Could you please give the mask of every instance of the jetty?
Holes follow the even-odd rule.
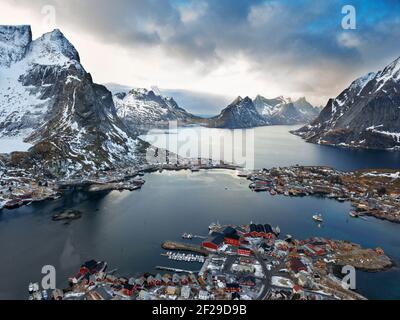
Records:
[[[208,251],[204,249],[199,246],[191,244],[174,242],[172,241],[167,241],[162,244],[162,248],[166,250],[177,251],[182,251],[193,252],[204,256],[208,256]]]
[[[159,270],[167,271],[177,273],[187,273],[192,274],[200,272],[198,271],[193,271],[181,269],[174,268],[161,266],[156,266],[156,269]]]

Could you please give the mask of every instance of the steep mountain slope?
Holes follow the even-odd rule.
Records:
[[[192,123],[199,119],[178,106],[174,99],[162,96],[157,94],[152,90],[140,89],[134,89],[127,93],[118,93],[113,96],[118,115],[127,126],[136,130],[142,129],[146,130],[147,129],[167,126],[169,121],[178,121],[181,125],[187,123]]]
[[[14,137],[33,144],[28,153],[13,153],[12,158],[13,164],[36,168],[55,175],[69,175],[77,172],[117,167],[132,163],[135,158],[136,141],[118,117],[113,102],[111,93],[104,87],[93,83],[91,75],[87,73],[81,64],[78,52],[59,30],[48,33],[33,42],[29,26],[12,27],[0,26],[0,47],[2,51],[0,66],[0,137]]]
[[[360,148],[385,149],[400,149],[400,57],[378,73],[371,73],[355,81],[335,99],[331,99],[318,118],[309,125],[302,128],[294,133],[313,143]]]
[[[273,99],[268,99],[261,96],[257,96],[254,103],[258,111],[266,120],[270,125],[287,125],[308,123],[316,118],[320,111],[319,109],[314,107],[304,98],[298,100],[293,102],[290,98],[286,100],[284,97],[280,97]]]
[[[217,128],[239,129],[240,128],[251,128],[266,125],[269,123],[264,119],[257,110],[252,100],[248,97],[245,98],[239,97],[228,106],[228,107],[223,110],[219,116],[209,119],[209,126]]]
[[[314,119],[318,116],[320,110],[307,102],[305,98],[300,99],[294,102],[290,99],[280,97],[273,99],[268,99],[259,95],[253,101],[248,96],[244,99],[239,97],[216,117],[209,119],[209,127],[237,129],[238,128],[251,128],[260,126],[277,125],[289,125],[307,123]]]
[[[314,120],[318,117],[322,109],[323,108],[313,106],[311,103],[309,103],[305,97],[302,97],[292,103],[301,116],[299,118],[299,123],[309,123]]]

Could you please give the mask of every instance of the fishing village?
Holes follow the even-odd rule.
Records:
[[[33,176],[23,169],[15,170],[3,168],[0,172],[0,208],[12,209],[38,201],[57,199],[66,191],[77,190],[92,192],[107,192],[115,190],[124,191],[124,190],[133,191],[140,189],[145,183],[142,177],[146,174],[155,172],[188,170],[194,173],[203,170],[209,170],[220,169],[237,171],[237,176],[250,180],[250,189],[256,192],[268,192],[271,196],[280,195],[291,197],[315,196],[324,197],[342,202],[351,202],[353,209],[348,213],[353,219],[365,215],[393,222],[400,223],[400,173],[392,170],[365,170],[350,172],[342,172],[329,167],[313,166],[297,166],[249,171],[242,170],[236,166],[222,162],[214,162],[210,159],[198,159],[194,160],[183,160],[173,163],[169,162],[143,165],[121,171],[107,171],[59,180]],[[315,220],[323,220],[321,216],[315,215]]]
[[[343,172],[328,167],[308,166],[291,166],[293,167],[265,169],[251,173],[245,172],[240,172],[239,175],[251,180],[250,188],[254,191],[259,192],[268,192],[272,195],[281,195],[293,197],[312,196],[319,196],[337,200],[341,202],[351,202],[353,210],[349,212],[350,217],[357,218],[364,215],[371,216],[396,223],[400,223],[400,172],[392,170],[364,170],[352,172]],[[317,220],[323,219],[318,215],[313,217]]]
[[[166,266],[154,266],[154,270],[135,277],[118,275],[118,270],[107,271],[107,262],[93,260],[85,262],[69,280],[70,285],[67,289],[41,290],[38,283],[30,283],[29,288],[29,299],[38,300],[52,299],[57,300],[84,299],[89,300],[279,300],[315,300],[366,299],[362,295],[350,289],[342,280],[341,267],[350,266],[362,271],[377,272],[389,269],[394,265],[382,248],[365,249],[356,244],[340,240],[317,238],[298,240],[289,235],[282,237],[279,229],[267,224],[251,224],[241,226],[215,224],[210,225],[209,234],[199,236],[186,232],[182,236],[182,242],[165,241],[162,246]],[[61,180],[30,174],[22,169],[16,170],[3,167],[0,171],[0,208],[12,209],[38,201],[58,199],[66,192],[73,190],[89,192],[136,191],[143,187],[145,174],[167,171],[187,170],[195,173],[201,170],[221,169],[234,171],[238,177],[249,180],[249,188],[255,192],[265,192],[269,196],[280,196],[295,197],[312,196],[323,197],[342,202],[351,202],[353,209],[348,214],[355,219],[366,215],[394,222],[400,222],[400,173],[389,170],[371,170],[344,172],[327,167],[315,166],[297,166],[247,171],[230,164],[204,159],[148,164],[117,171],[99,171],[94,174],[67,177]],[[74,220],[81,218],[81,212],[70,209],[54,215],[53,220]],[[324,215],[316,212],[311,218],[320,224],[324,223]]]
[[[381,248],[371,249],[363,249],[359,245],[344,241],[316,238],[297,240],[290,236],[280,237],[280,230],[268,224],[251,224],[242,226],[222,225],[215,223],[210,225],[208,235],[200,236],[184,233],[180,243],[168,241],[162,244],[165,261],[178,261],[185,265],[186,269],[164,266],[156,266],[153,273],[149,272],[136,277],[119,276],[116,269],[107,272],[107,262],[93,260],[83,263],[77,273],[69,278],[69,287],[63,290],[59,289],[41,291],[38,283],[31,283],[28,288],[30,300],[221,300],[365,300],[363,296],[350,289],[348,284],[340,279],[344,276],[340,271],[342,266],[351,266],[359,270],[375,272],[386,270],[394,266],[391,260]]]

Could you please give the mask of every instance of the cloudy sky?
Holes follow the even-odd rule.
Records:
[[[295,97],[305,96],[315,104],[326,104],[327,99],[335,96],[354,79],[370,71],[375,71],[382,68],[400,55],[400,0],[369,1],[365,0],[294,1],[290,0],[275,1],[255,0],[25,0],[0,0],[0,24],[31,24],[35,38],[54,28],[59,28],[76,47],[80,53],[83,64],[98,83],[116,83],[137,87],[147,87],[156,86],[167,89],[180,89],[214,94],[232,98],[238,95],[253,96],[260,94],[270,97],[281,95]],[[342,25],[342,7],[349,3],[357,9],[357,30],[343,30]],[[55,8],[55,20],[49,15],[52,11],[50,5]]]

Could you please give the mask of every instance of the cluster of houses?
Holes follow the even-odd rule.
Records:
[[[0,172],[0,210],[4,208],[7,209],[14,209],[33,202],[42,201],[48,199],[53,199],[58,197],[58,193],[56,190],[55,183],[53,180],[43,179],[37,179],[24,170],[20,169],[16,169],[12,170],[3,168]]]
[[[70,284],[70,288],[63,290],[56,289],[48,296],[55,300],[212,300],[216,299],[221,300],[240,299],[244,287],[254,290],[258,283],[254,276],[242,276],[237,278],[220,274],[213,274],[207,271],[200,276],[193,273],[185,274],[160,274],[154,275],[146,274],[138,278],[132,278],[120,277],[112,274],[105,271],[107,264],[104,262],[98,262],[94,260],[84,263],[77,274],[69,279]]]
[[[257,300],[261,299],[282,300],[291,299],[310,300],[333,299],[364,299],[360,295],[341,286],[340,280],[333,275],[332,268],[336,265],[338,257],[344,252],[351,260],[358,259],[357,255],[351,256],[352,251],[356,246],[347,242],[315,237],[304,240],[296,240],[289,236],[285,240],[280,239],[275,229],[268,224],[252,224],[244,226],[215,226],[210,235],[201,245],[207,253],[200,271],[193,272],[175,269],[167,269],[177,273],[152,274],[147,273],[137,277],[120,277],[111,272],[106,272],[107,264],[93,260],[83,264],[78,273],[69,279],[70,287],[64,291],[54,290],[50,296],[57,300],[81,299],[88,300]],[[374,255],[384,255],[383,251],[375,251],[368,253]],[[365,261],[370,260],[364,251],[361,256]]]
[[[361,177],[359,172],[343,172],[327,167],[316,167],[294,166],[292,167],[265,169],[248,174],[247,178],[252,181],[250,188],[258,192],[263,191],[270,192],[272,196],[278,194],[288,196],[301,196],[318,195],[333,199],[340,201],[351,201],[353,206],[358,213],[373,216],[395,222],[400,222],[400,184],[396,182],[398,178],[393,179],[389,178],[382,180],[385,176],[381,175],[381,179],[374,178],[375,176],[364,174]]]
[[[260,238],[270,240],[274,240],[278,236],[277,232],[273,229],[271,225],[267,224],[263,225],[250,224],[247,229],[245,228],[234,228],[230,226],[227,227],[220,232],[211,232],[210,237],[202,243],[202,247],[210,251],[217,252],[226,250],[230,247],[236,253],[240,256],[250,256],[252,252],[251,253],[249,238]]]

